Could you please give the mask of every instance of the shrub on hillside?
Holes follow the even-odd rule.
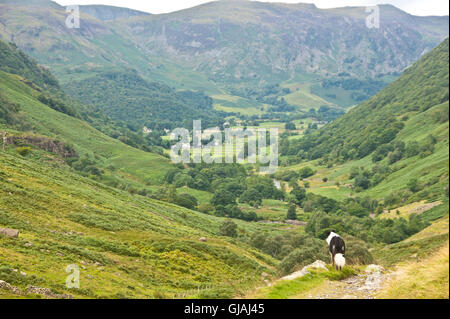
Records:
[[[305,167],[301,169],[299,173],[300,178],[307,178],[314,175],[315,173],[313,169],[309,167]]]
[[[299,176],[300,175],[296,172],[291,170],[287,170],[283,171],[279,171],[273,176],[278,180],[280,180],[288,182],[293,179],[297,179]]]
[[[290,194],[292,202],[300,206],[301,206],[306,198],[306,190],[302,188],[299,188],[296,184]]]
[[[216,207],[220,205],[225,206],[231,204],[236,204],[236,198],[234,194],[228,191],[224,190],[219,190],[214,193],[214,195],[210,201],[210,203]]]
[[[233,237],[233,238],[237,237],[237,224],[233,221],[230,219],[226,219],[220,226],[220,235],[229,237]]]
[[[193,196],[189,194],[184,193],[177,196],[176,195],[175,204],[190,209],[194,209],[198,204],[197,199]]]
[[[316,261],[317,260],[321,260],[327,262],[329,259],[325,243],[320,240],[309,238],[303,247],[298,248],[293,251],[282,260],[278,267],[279,272],[283,275],[288,274],[292,272]]]
[[[370,184],[370,180],[364,175],[362,174],[360,174],[355,177],[355,187],[359,187],[363,189],[365,189],[369,188]]]
[[[22,156],[26,156],[31,153],[31,148],[29,147],[18,147],[17,149],[16,147],[16,152],[20,154]]]
[[[296,210],[296,206],[294,205],[290,205],[288,209],[287,215],[287,219],[292,220],[296,220],[297,218]]]
[[[252,188],[245,191],[242,194],[239,199],[239,202],[244,203],[248,203],[253,202],[257,204],[257,205],[261,205],[262,203],[262,196],[260,192],[253,188]]]
[[[214,206],[208,203],[203,203],[205,204],[200,204],[198,207],[198,211],[199,211],[206,214],[215,212],[214,211]]]
[[[351,237],[345,238],[346,246],[346,253],[345,255],[347,264],[356,264],[363,265],[370,264],[374,263],[374,259],[368,248],[367,244],[361,240]]]

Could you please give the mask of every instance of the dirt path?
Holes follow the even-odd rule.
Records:
[[[382,274],[383,268],[375,265],[370,265],[364,273],[346,279],[341,281],[326,281],[319,286],[300,295],[294,297],[294,299],[375,299],[377,294],[381,289],[383,284],[390,275],[390,274]]]

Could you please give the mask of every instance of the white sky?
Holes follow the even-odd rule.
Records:
[[[320,8],[328,8],[348,6],[366,6],[389,3],[411,14],[424,16],[429,15],[449,15],[449,5],[448,0],[369,0],[281,0],[276,1],[266,0],[259,0],[266,2],[274,2],[297,3],[302,2],[313,3]],[[88,4],[100,4],[111,5],[130,8],[156,14],[171,12],[195,6],[204,3],[209,2],[209,0],[53,0],[62,5],[72,5],[77,4],[81,5]]]

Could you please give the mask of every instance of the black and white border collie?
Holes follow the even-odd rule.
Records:
[[[345,257],[345,251],[346,249],[344,240],[337,234],[333,231],[332,230],[326,240],[329,246],[330,256],[331,256],[331,260],[333,267],[336,266],[336,269],[341,270],[345,265],[346,261],[344,255]]]

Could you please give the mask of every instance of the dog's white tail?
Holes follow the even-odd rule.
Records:
[[[345,257],[340,253],[339,253],[335,255],[334,259],[335,263],[339,270],[340,269],[341,269],[345,266],[346,262]]]

